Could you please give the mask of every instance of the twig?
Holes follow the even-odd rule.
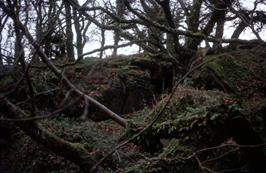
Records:
[[[205,163],[214,161],[219,159],[231,153],[235,152],[239,150],[238,148],[234,149],[233,149],[220,155],[217,157],[203,161],[202,164],[206,164]]]
[[[195,153],[194,157],[196,160],[199,166],[203,173],[205,171],[212,173],[218,173],[214,171],[209,168],[205,167],[202,163],[197,155]]]
[[[243,145],[228,143],[224,143],[226,144],[220,144],[222,145],[206,148],[202,149],[195,152],[191,155],[186,158],[187,159],[189,159],[195,155],[199,153],[207,151],[221,148],[230,146],[234,147],[245,148],[257,148],[261,147],[266,146],[266,143],[264,143],[256,145]]]
[[[60,102],[59,107],[62,107],[66,102],[70,95],[73,90],[69,89],[71,90],[67,91],[67,93],[65,95],[64,99]]]
[[[41,95],[45,95],[55,91],[59,89],[60,88],[54,88],[54,89],[43,91],[40,92],[35,94],[34,96],[36,97]],[[16,103],[16,105],[20,105],[28,101],[29,100],[30,100],[29,96],[28,98],[22,101]],[[60,105],[59,107],[61,107]]]
[[[233,168],[233,169],[220,170],[219,173],[226,173],[227,171],[228,173],[232,173],[232,172],[242,172],[241,170],[244,170],[246,167],[245,165],[241,167],[238,168]],[[244,171],[243,172],[244,172]],[[247,172],[247,171],[246,171]]]
[[[233,143],[226,143],[218,146],[211,147],[202,149],[197,151],[193,153],[189,156],[182,159],[188,159],[195,158],[199,166],[202,171],[206,171],[212,173],[218,173],[204,166],[203,164],[219,159],[231,153],[236,151],[240,148],[256,148],[266,146],[266,143],[264,143],[256,145],[241,145]],[[229,146],[234,147],[238,147],[235,149],[233,149],[219,156],[212,159],[211,159],[201,162],[198,156],[199,153],[207,151],[221,148],[226,147],[231,147]]]

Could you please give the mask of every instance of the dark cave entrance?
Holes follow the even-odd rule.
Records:
[[[172,68],[168,68],[170,69],[164,69],[158,72],[152,73],[151,74],[151,83],[154,87],[154,90],[156,94],[161,94],[165,92],[169,92],[168,93],[172,91],[174,78],[174,72]]]

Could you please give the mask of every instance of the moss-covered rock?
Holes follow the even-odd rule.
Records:
[[[172,87],[174,72],[174,64],[170,61],[166,59],[155,59],[155,57],[151,57],[143,54],[132,57],[115,57],[107,59],[87,59],[74,66],[67,67],[65,74],[72,82],[90,96],[94,98],[118,114],[123,114],[133,112],[141,109],[150,104],[153,95],[159,94],[166,90],[170,90]],[[85,104],[85,100],[80,100],[79,104],[75,104],[65,111],[65,114],[76,117],[81,115],[84,111]],[[109,118],[105,114],[90,105],[89,104],[88,113],[90,118],[96,121],[100,121]],[[59,104],[65,96],[68,91],[67,89],[62,89],[54,95],[55,105]],[[75,98],[75,95],[70,93],[70,97],[71,99]],[[59,85],[60,81],[58,81]]]
[[[179,87],[176,91],[172,99],[163,113],[158,120],[150,128],[135,139],[134,143],[142,147],[146,152],[150,152],[154,156],[152,164],[149,159],[143,163],[141,169],[150,172],[158,172],[166,170],[170,172],[197,172],[201,169],[198,164],[194,154],[202,149],[218,146],[230,138],[231,134],[228,124],[230,120],[230,104],[234,103],[234,99],[229,96],[217,91],[202,91],[189,88]],[[243,157],[236,152],[232,152],[219,160],[205,164],[210,168],[214,170],[222,170],[245,164],[243,161]],[[198,155],[203,162],[210,159],[218,157],[233,149],[229,147],[222,147],[220,148],[208,149]],[[155,108],[154,114],[146,118],[147,123],[153,120],[154,117],[164,105],[165,101],[163,99]],[[231,161],[232,157],[238,157],[242,159],[233,162]],[[128,170],[140,167],[135,165]],[[134,134],[134,130],[129,132],[130,134]]]
[[[224,54],[216,55],[208,55],[205,59],[206,64],[199,70],[191,75],[195,86],[206,89],[217,89],[234,95],[238,97],[238,102],[241,103],[243,110],[243,114],[248,120],[252,122],[253,127],[261,134],[265,132],[265,118],[263,114],[264,110],[263,106],[265,102],[266,84],[266,65],[265,52],[258,49],[251,49],[247,50],[243,50],[228,52]]]
[[[191,75],[194,85],[200,88],[209,89],[217,89],[225,92],[230,93],[242,98],[249,99],[255,96],[265,97],[264,96],[266,85],[266,78],[265,80],[266,72],[265,66],[266,62],[265,57],[265,53],[259,51],[253,50],[243,50],[239,51],[228,52],[223,54],[214,55],[210,55],[206,56],[204,60],[206,64],[202,66],[201,70],[198,70]]]
[[[239,89],[241,86],[243,81],[253,77],[253,73],[252,73],[246,68],[240,65],[235,59],[232,55],[226,54],[222,54],[224,55],[215,55],[207,56],[205,59],[206,63],[199,72],[199,71],[194,72],[192,75],[192,79],[194,80],[196,86],[205,88],[206,89],[215,89],[215,88],[225,92],[230,93],[237,95],[241,94]],[[194,73],[199,73],[201,74],[197,75]]]

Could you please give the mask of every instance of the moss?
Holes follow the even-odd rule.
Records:
[[[260,100],[260,102],[258,104],[259,109],[265,108],[266,106],[266,99],[264,99]]]
[[[147,172],[147,166],[143,163],[139,163],[132,166],[129,166],[129,167],[125,169],[125,173],[143,173]]]
[[[5,77],[1,78],[1,87],[4,86],[9,85],[13,83],[14,83],[14,79],[10,76],[3,76]]]
[[[3,75],[0,72],[0,97],[3,94],[5,94],[5,92],[9,92],[16,86],[16,82],[18,82],[18,81],[21,77],[21,75],[20,70],[22,70],[18,68],[8,73]],[[21,86],[23,85],[23,81],[20,85]]]
[[[177,138],[184,142],[201,143],[211,143],[214,138],[218,141],[222,141],[225,137],[217,137],[221,129],[218,127],[222,127],[224,117],[223,113],[216,113],[212,114],[212,109],[203,106],[199,108],[197,107],[187,107],[186,111],[182,112],[178,115],[176,115],[176,119],[168,120],[164,121],[160,123],[156,123],[152,128],[151,133],[155,136],[163,138]],[[219,106],[217,107],[214,106],[215,112],[218,112]],[[214,130],[211,130],[214,126],[218,128]]]
[[[176,92],[176,93],[167,106],[160,118],[157,122],[158,123],[170,120],[174,120],[185,119],[195,116],[193,115],[198,115],[198,116],[206,114],[208,109],[222,104],[221,103],[220,101],[221,97],[220,93],[212,91],[205,91],[207,92],[188,89],[181,89],[177,91]],[[166,101],[167,97],[166,97],[159,102],[158,102],[155,108],[154,107],[155,111],[151,116],[146,119],[149,120],[153,119],[155,115],[159,112],[160,112],[164,105]]]
[[[226,56],[220,57],[218,58],[214,61],[210,62],[207,66],[213,69],[217,74],[218,75],[232,82],[237,79],[238,80],[244,80],[250,77],[251,74],[248,69],[245,68],[240,65],[234,58],[234,57],[228,55]]]
[[[242,112],[246,119],[247,118],[251,123],[251,124],[256,131],[257,132],[262,136],[264,136],[265,131],[266,127],[266,99],[260,99],[256,100],[250,100],[243,103],[242,106],[245,109],[242,109]]]
[[[141,69],[138,67],[130,65],[126,65],[119,68],[117,72],[118,72],[119,77],[124,80],[126,80],[122,82],[124,82],[128,85],[126,86],[131,86],[135,87],[139,85],[142,86],[142,85],[145,86],[149,85],[150,77],[150,73],[146,70]]]
[[[254,76],[253,73],[239,63],[238,62],[235,57],[229,54],[223,54],[219,55],[215,55],[207,56],[205,59],[206,63],[202,68],[201,73],[199,77],[201,80],[195,79],[198,80],[198,85],[199,83],[203,83],[205,82],[207,84],[204,84],[206,89],[212,89],[216,87],[226,92],[232,93],[233,94],[240,95],[240,88],[242,84],[241,82],[244,81],[251,79]]]
[[[155,147],[154,139],[157,139],[157,144],[162,143],[161,149],[158,148],[156,152],[150,154],[154,157],[129,167],[128,170],[134,172],[188,172],[199,172],[197,165],[194,158],[188,159],[184,159],[192,155],[196,151],[206,148],[219,145],[225,141],[230,136],[226,130],[226,122],[229,118],[227,113],[230,108],[224,104],[225,99],[230,99],[226,96],[218,92],[210,91],[203,91],[179,87],[177,90],[169,104],[159,120],[155,122],[155,124],[138,138],[134,143],[139,146],[143,147],[146,152],[149,152],[144,144],[150,144],[150,148]],[[213,150],[205,152],[204,154],[199,156],[202,160],[207,160],[211,158],[215,158],[231,150],[226,148],[221,151],[219,150]],[[218,161],[210,164],[210,168],[214,168],[218,170],[232,166],[233,168],[236,162],[231,162],[224,165]],[[157,104],[154,111],[158,113],[162,108],[165,102],[165,99]],[[225,158],[227,161],[236,156],[233,154]],[[152,121],[154,117],[146,119],[146,121]],[[132,130],[131,135],[138,133],[130,128]],[[152,115],[153,117],[156,113]]]
[[[24,134],[24,133],[17,131],[16,138],[16,142],[9,147],[8,153],[5,157],[5,160],[10,162],[6,162],[7,167],[6,171],[15,172],[41,172],[39,171],[48,172],[81,172],[79,167],[73,163],[53,153],[44,147],[34,141]]]
[[[172,138],[174,139],[171,139],[169,143],[165,148],[164,146],[163,152],[158,156],[161,158],[171,158],[182,157],[184,158],[189,152],[190,154],[192,150],[187,146],[182,144],[181,143],[178,139]]]
[[[129,166],[126,170],[126,172],[131,173],[152,173],[171,172],[184,172],[195,173],[200,172],[197,165],[195,161],[191,159],[183,160],[185,159],[168,159],[156,158],[158,157],[150,159],[144,160],[143,160],[130,167]]]
[[[162,146],[157,145],[157,152],[166,151],[161,155],[164,156],[171,155],[171,151],[180,153],[175,155],[184,155],[190,151],[211,145],[218,144],[227,138],[228,134],[223,131],[225,122],[227,118],[226,113],[229,107],[223,105],[222,98],[225,99],[225,96],[219,95],[219,93],[210,91],[204,91],[184,89],[178,88],[172,99],[160,117],[153,126],[140,136],[138,138],[134,143],[143,147],[147,152],[146,148],[156,148],[154,142],[156,138],[157,143],[164,145]],[[151,117],[147,117],[145,121],[148,123],[154,119],[158,112],[160,112],[165,103],[165,99],[164,99],[156,105],[154,112]],[[170,144],[166,146],[159,140],[162,139],[170,140]],[[133,135],[137,132],[129,128],[128,137]]]
[[[154,69],[158,70],[160,68],[173,68],[173,63],[171,59],[170,58],[166,58],[163,56],[151,56],[143,54],[143,55],[136,58],[132,58],[130,62],[131,65],[138,66],[138,67],[152,70]]]

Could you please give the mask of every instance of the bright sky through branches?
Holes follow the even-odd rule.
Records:
[[[101,43],[100,29],[94,25],[91,25],[90,29],[88,33],[88,39],[89,39],[84,48],[84,53],[88,52],[92,50],[100,48],[101,46],[100,41]],[[226,22],[224,30],[224,34],[223,38],[227,38],[226,39],[230,38],[232,34],[236,27],[233,20],[233,22]],[[138,46],[135,45],[127,47],[118,49],[118,54],[132,54],[137,53],[139,49]],[[252,31],[248,26],[241,34],[239,38],[241,39],[245,39],[249,40],[252,39],[256,39],[256,37],[252,32]],[[247,0],[243,1],[239,1],[242,3],[243,8],[250,10],[254,8],[254,4],[255,0]],[[106,44],[104,45],[112,45],[114,41],[113,38],[114,36],[112,31],[106,31],[105,34],[106,40]],[[260,36],[264,41],[266,38],[266,33],[264,29],[261,33],[260,31]],[[256,10],[264,10],[266,9],[266,5],[261,4],[263,5],[258,6]],[[112,51],[113,50],[109,49],[105,51],[105,55],[111,55]],[[86,1],[87,0],[79,0],[80,5],[83,5]],[[108,1],[99,0],[95,2],[97,2],[101,4]],[[111,4],[115,4],[115,0],[110,0]],[[93,56],[98,56],[98,54],[93,54]],[[119,44],[123,43],[123,41],[122,40]],[[183,26],[186,26],[185,22]],[[205,45],[200,45],[203,46]]]

